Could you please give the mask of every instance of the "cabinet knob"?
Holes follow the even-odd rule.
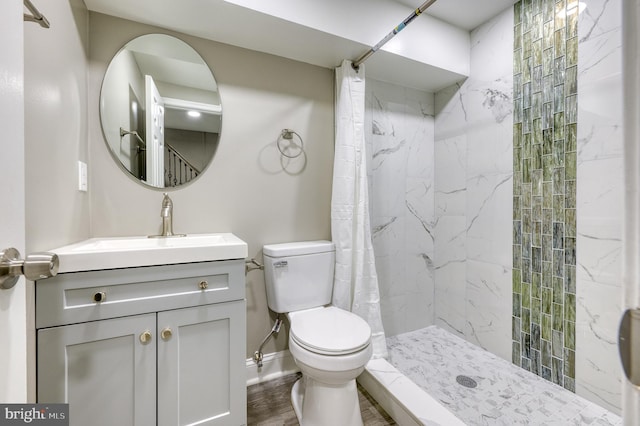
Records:
[[[208,282],[205,280],[203,280],[199,282],[199,288],[202,290],[204,290],[208,288]]]
[[[152,340],[152,336],[151,332],[147,330],[140,334],[139,339],[142,344],[146,344],[150,342]]]
[[[172,331],[168,326],[161,331],[161,335],[162,339],[166,341],[172,338]]]
[[[93,298],[94,302],[99,303],[106,301],[106,293],[104,292],[98,292],[94,294]]]

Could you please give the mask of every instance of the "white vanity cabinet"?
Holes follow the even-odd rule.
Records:
[[[67,402],[70,406],[70,425],[183,425],[194,424],[231,426],[246,424],[245,332],[246,328],[244,259],[69,273],[36,283],[37,377],[37,396],[40,403]]]

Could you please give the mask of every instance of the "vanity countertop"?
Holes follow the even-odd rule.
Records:
[[[93,238],[77,243],[50,250],[58,255],[60,265],[58,273],[137,267],[235,259],[245,259],[248,254],[248,248],[246,243],[232,233],[214,233],[210,234],[189,234],[183,237],[148,238],[148,236]]]

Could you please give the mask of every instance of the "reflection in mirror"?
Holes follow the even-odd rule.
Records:
[[[201,174],[211,161],[217,148],[221,128],[222,110],[216,82],[210,69],[197,52],[183,41],[171,36],[160,34],[152,34],[139,37],[126,44],[113,58],[105,74],[100,97],[100,115],[103,132],[111,154],[125,171],[144,184],[157,188],[176,187],[190,182]]]

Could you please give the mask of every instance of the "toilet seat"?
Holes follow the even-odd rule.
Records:
[[[335,356],[351,354],[363,350],[370,344],[371,336],[371,330],[368,324],[360,317],[352,313],[336,307],[329,306],[288,313],[291,325],[290,332],[290,338],[303,348],[307,350],[318,354]]]

